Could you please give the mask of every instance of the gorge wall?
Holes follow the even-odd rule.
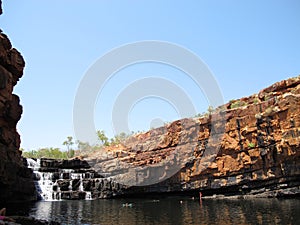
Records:
[[[6,202],[33,200],[35,191],[34,185],[32,179],[32,174],[31,170],[27,168],[26,163],[24,163],[19,150],[20,144],[20,137],[16,129],[17,123],[20,119],[22,112],[22,108],[19,97],[13,93],[13,87],[17,84],[18,80],[22,77],[25,64],[23,57],[17,50],[13,48],[10,41],[6,35],[1,30],[0,35],[0,203],[2,204]]]
[[[125,183],[126,191],[119,193],[172,192],[192,192],[196,193],[200,191],[205,195],[221,194],[230,195],[240,194],[262,196],[276,196],[299,195],[300,191],[300,91],[300,76],[276,83],[254,95],[237,100],[232,101],[201,117],[184,119],[173,122],[163,127],[151,130],[145,133],[134,135],[118,146],[107,148],[105,152],[94,153],[87,158],[90,164],[99,172],[113,178],[118,182]]]
[[[87,199],[108,198],[127,195],[144,195],[148,193],[177,193],[197,195],[201,192],[204,197],[269,197],[300,196],[300,114],[300,76],[275,83],[275,84],[250,97],[234,100],[200,117],[190,118],[175,121],[165,126],[132,136],[116,146],[105,147],[92,153],[83,153],[80,157],[86,159],[58,160],[45,159],[37,160],[28,159],[35,172],[34,180],[40,197],[45,200],[76,199]]]

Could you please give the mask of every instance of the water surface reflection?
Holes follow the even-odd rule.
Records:
[[[30,214],[36,218],[61,221],[64,224],[99,224],[106,225],[117,224],[124,225],[157,224],[161,225],[212,224],[297,224],[300,220],[300,199],[264,199],[242,200],[203,200],[201,205],[198,201],[191,198],[179,197],[167,197],[158,199],[119,199],[86,201],[70,201],[40,202],[36,203],[32,209]]]

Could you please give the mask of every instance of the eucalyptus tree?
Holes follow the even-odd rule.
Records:
[[[70,156],[71,149],[72,151],[72,146],[74,145],[73,138],[72,136],[68,136],[66,141],[63,142],[63,145],[67,146],[67,154],[68,158],[71,157],[73,156],[71,154]]]

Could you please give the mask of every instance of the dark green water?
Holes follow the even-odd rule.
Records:
[[[198,199],[193,200],[191,197],[163,197],[150,199],[118,199],[85,201],[67,201],[45,202],[39,202],[30,207],[30,215],[40,219],[53,220],[59,221],[65,224],[91,224],[114,225],[139,225],[143,224],[148,225],[152,224],[165,225],[211,224],[300,224],[300,199],[263,199],[241,200],[202,200],[201,204]],[[125,207],[124,203],[131,203]]]

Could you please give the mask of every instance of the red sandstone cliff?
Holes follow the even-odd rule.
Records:
[[[127,184],[140,185],[155,184],[138,190],[142,192],[164,192],[201,191],[206,194],[229,193],[255,194],[269,196],[291,195],[300,193],[300,102],[300,76],[276,83],[252,96],[233,101],[220,107],[210,115],[198,118],[192,118],[175,121],[166,126],[131,137],[122,145],[108,149],[108,154],[104,158],[99,152],[89,157],[91,164],[99,171],[109,175],[121,174],[117,180]],[[143,174],[139,178],[137,174]]]
[[[25,166],[21,157],[21,152],[19,151],[20,143],[20,137],[16,129],[17,122],[19,121],[22,113],[22,107],[18,96],[12,93],[14,87],[23,74],[23,70],[25,65],[24,59],[18,51],[12,47],[11,43],[6,35],[1,32],[0,35],[0,202],[2,203],[7,202],[27,200],[32,200],[34,195],[35,188],[31,176],[31,171]]]

